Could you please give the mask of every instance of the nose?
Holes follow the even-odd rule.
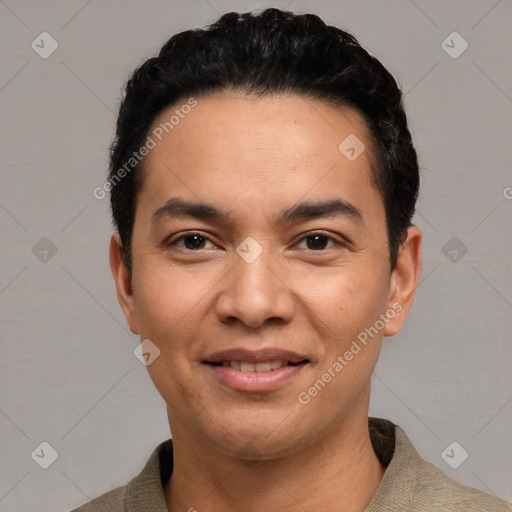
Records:
[[[222,282],[223,286],[217,297],[215,306],[217,315],[220,321],[224,323],[232,323],[238,320],[249,327],[256,328],[271,320],[286,323],[290,322],[294,313],[294,307],[293,293],[286,283],[286,277],[283,272],[279,272],[279,268],[265,250],[255,261],[249,263],[237,256],[235,266]]]

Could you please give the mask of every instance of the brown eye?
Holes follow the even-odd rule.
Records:
[[[213,245],[211,241],[206,237],[199,233],[187,233],[189,234],[184,234],[176,238],[172,239],[166,244],[166,248],[170,249],[176,247],[183,250],[195,251],[196,252],[210,248],[204,245],[209,243]]]
[[[203,246],[205,242],[205,238],[198,234],[193,234],[195,235],[188,235],[183,237],[182,239],[185,247],[188,249],[192,250],[199,249],[203,248]]]
[[[307,245],[308,249],[315,250],[320,250],[325,249],[327,244],[328,244],[329,238],[327,236],[319,234],[314,234],[316,235],[311,235],[306,238],[308,242],[307,241]]]
[[[344,245],[339,242],[333,237],[323,232],[311,232],[305,234],[299,242],[299,246],[313,252],[322,252],[327,250],[335,246],[339,246]]]

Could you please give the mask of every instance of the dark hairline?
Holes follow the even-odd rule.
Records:
[[[348,109],[358,114],[364,122],[369,147],[368,156],[371,183],[378,193],[384,207],[386,206],[384,191],[380,187],[379,177],[382,171],[378,162],[380,153],[379,140],[375,135],[365,113],[356,106],[347,101],[339,99],[321,96],[320,94],[307,93],[290,89],[283,91],[261,91],[240,87],[229,86],[224,88],[203,93],[193,95],[196,100],[218,96],[222,96],[227,93],[228,99],[241,98],[239,99],[261,98],[298,97],[307,100],[312,100],[337,109]],[[147,154],[141,161],[135,170],[134,213],[134,224],[136,215],[138,198],[145,180]],[[153,129],[157,119],[167,111],[175,107],[192,95],[184,94],[171,103],[160,109],[153,117],[143,138],[143,141]],[[388,224],[386,212],[384,212],[386,224]]]

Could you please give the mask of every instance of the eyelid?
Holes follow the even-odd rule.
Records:
[[[209,236],[200,231],[189,231],[185,232],[182,232],[172,236],[165,240],[163,245],[166,249],[177,245],[178,242],[189,236],[197,235],[201,236],[204,240],[208,241],[215,245],[215,241],[214,243]],[[300,238],[293,244],[296,245],[310,237],[318,235],[323,236],[327,238],[334,243],[335,246],[345,246],[346,242],[341,241],[331,233],[324,230],[312,230],[302,234]],[[305,249],[309,252],[314,253],[323,253],[328,249],[321,249],[317,250],[311,249]],[[186,251],[195,252],[200,252],[206,249],[199,249],[195,251],[190,249],[182,248]]]
[[[189,231],[187,232],[181,232],[168,238],[163,242],[163,246],[167,249],[178,244],[176,243],[187,237],[195,235],[199,235],[204,239],[214,244],[210,237],[211,236],[206,235],[200,231]],[[201,250],[194,251],[190,250],[192,252],[198,252]],[[189,249],[184,248],[184,250],[189,250]],[[203,250],[205,249],[200,249]]]
[[[327,231],[323,230],[311,230],[301,235],[300,239],[296,242],[298,243],[310,237],[318,235],[323,236],[333,242],[338,246],[344,246],[347,244],[336,237],[331,233]],[[328,249],[318,250],[306,249],[312,253],[321,253],[326,251]]]

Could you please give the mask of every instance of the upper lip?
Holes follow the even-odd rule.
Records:
[[[265,349],[255,350],[240,348],[235,348],[216,352],[210,355],[204,362],[209,363],[216,363],[224,361],[239,361],[255,363],[265,361],[278,360],[287,361],[291,363],[298,363],[308,359],[305,357],[291,351],[279,349],[279,348],[270,347]]]

